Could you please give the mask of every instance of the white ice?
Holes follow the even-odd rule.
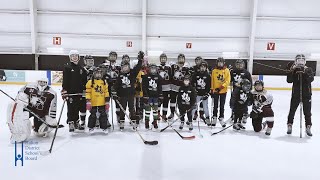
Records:
[[[292,135],[288,136],[286,132],[286,124],[291,92],[287,91],[270,91],[274,97],[275,125],[270,137],[265,137],[264,132],[258,133],[253,132],[250,119],[247,124],[247,130],[235,133],[231,128],[220,134],[211,137],[210,134],[221,129],[220,125],[212,130],[201,123],[201,132],[204,137],[200,137],[195,123],[193,132],[189,133],[186,129],[182,131],[182,135],[196,135],[195,140],[183,140],[170,129],[162,133],[149,131],[147,133],[141,125],[141,133],[147,140],[158,140],[160,145],[154,146],[144,145],[137,135],[129,128],[128,121],[124,132],[119,132],[118,127],[107,135],[96,134],[91,136],[87,133],[82,134],[70,135],[66,123],[66,106],[63,112],[61,122],[67,127],[59,129],[52,154],[45,156],[40,155],[36,161],[24,161],[24,167],[14,166],[14,145],[9,142],[10,134],[6,122],[6,107],[10,99],[2,94],[0,96],[0,112],[1,116],[0,127],[0,179],[4,180],[11,179],[53,180],[70,178],[80,180],[96,179],[125,180],[165,180],[169,179],[182,180],[196,179],[201,180],[228,180],[232,179],[257,180],[285,179],[296,180],[304,179],[313,180],[320,180],[319,166],[320,160],[320,133],[319,122],[320,92],[313,92],[312,114],[313,124],[313,138],[308,138],[303,132],[303,138],[299,139],[299,108],[297,111]],[[31,139],[39,143],[40,150],[45,151],[49,149],[53,134],[46,138],[40,138],[32,135]],[[21,86],[13,85],[1,85],[0,88],[14,97]],[[58,100],[58,115],[59,115],[62,103],[61,96]],[[226,117],[230,117],[230,111],[227,100],[226,107]],[[57,86],[53,88],[59,93],[61,88]],[[177,123],[174,128],[179,128]],[[159,126],[164,127],[165,123]]]

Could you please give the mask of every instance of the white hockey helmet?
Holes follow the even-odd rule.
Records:
[[[69,52],[69,56],[70,62],[71,62],[75,64],[78,64],[79,60],[80,60],[80,56],[78,50],[72,50]]]
[[[42,92],[43,91],[48,87],[48,78],[41,78],[37,80],[37,88],[40,89],[38,90]]]

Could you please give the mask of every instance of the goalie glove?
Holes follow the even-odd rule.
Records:
[[[48,133],[49,133],[54,129],[47,126],[47,125],[43,123],[42,126],[41,124],[38,130],[38,134],[39,136],[43,136],[46,137]],[[55,118],[51,118],[50,116],[45,116],[44,120],[50,125],[52,125],[56,126],[57,124],[57,122]]]

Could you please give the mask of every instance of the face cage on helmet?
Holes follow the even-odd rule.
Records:
[[[98,70],[100,71],[96,71],[93,75],[95,79],[102,79],[103,75],[102,70]]]
[[[121,72],[124,73],[128,73],[130,71],[130,67],[127,63],[126,65],[122,65],[121,68]]]
[[[164,63],[164,65],[167,61],[167,57],[160,57],[160,63]]]
[[[219,67],[223,67],[225,63],[220,61],[221,62],[217,62],[217,66]]]
[[[205,72],[207,68],[205,67],[207,66],[201,65],[200,66],[199,70],[200,68],[200,72]]]
[[[178,57],[178,64],[183,65],[184,65],[185,61],[185,58],[183,57]]]
[[[69,58],[70,58],[70,61],[76,64],[79,62],[79,55],[77,54],[71,54]]]
[[[249,92],[251,90],[251,86],[249,85],[242,85],[242,90],[246,92]]]
[[[149,67],[149,72],[152,74],[157,74],[157,68],[155,67]]]
[[[244,69],[245,65],[244,62],[240,62],[236,63],[235,67],[237,68],[235,69]]]
[[[259,91],[263,91],[263,87],[262,84],[257,84],[254,86],[255,90],[259,92]]]
[[[185,86],[189,86],[190,84],[190,80],[188,79],[184,79],[183,82]]]
[[[43,90],[47,87],[48,83],[49,82],[45,81],[39,80],[38,82],[37,80],[37,85],[39,90],[41,91],[45,91]]]
[[[93,65],[94,67],[94,59],[85,59],[85,61],[84,61],[86,66],[92,67]]]
[[[296,66],[305,66],[306,62],[307,61],[303,58],[297,58],[295,62]]]
[[[110,61],[116,61],[117,59],[117,55],[113,54],[111,54],[108,59]]]
[[[196,58],[195,61],[195,63],[198,67],[201,63],[202,59],[200,58]]]
[[[126,62],[130,62],[130,57],[126,56],[123,58],[122,57],[122,61]]]

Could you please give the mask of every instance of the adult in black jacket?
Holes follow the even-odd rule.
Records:
[[[295,63],[289,63],[288,66],[289,71],[287,74],[287,82],[289,83],[293,83],[292,88],[292,93],[290,105],[290,109],[288,117],[287,125],[288,127],[287,134],[291,134],[292,132],[292,126],[294,118],[295,113],[300,102],[300,98],[302,98],[303,108],[305,119],[306,133],[308,136],[312,136],[311,129],[312,124],[311,119],[311,98],[312,94],[311,83],[314,79],[314,73],[311,68],[308,67],[304,64],[306,64],[306,60],[304,55],[302,54],[298,54],[295,59]],[[302,86],[302,88],[300,91],[300,86]],[[302,94],[302,97],[299,95]],[[299,83],[302,82],[302,84]]]
[[[144,54],[141,50],[138,55],[138,64],[132,69],[130,69],[130,63],[124,60],[121,64],[121,70],[119,75],[116,80],[116,81],[112,90],[113,98],[119,99],[119,101],[124,109],[127,105],[128,104],[130,115],[130,117],[134,124],[134,128],[136,128],[136,126],[139,122],[136,117],[134,106],[135,86],[136,78],[142,66],[142,61],[144,57]],[[120,111],[120,122],[118,122],[120,127],[120,131],[124,129],[125,115],[123,111]]]
[[[86,99],[81,94],[85,91],[86,87],[85,87],[87,80],[87,74],[84,68],[79,65],[80,56],[78,50],[71,50],[69,54],[70,62],[65,65],[63,72],[63,77],[62,92],[61,90],[62,97],[67,99],[68,112],[67,113],[67,122],[69,125],[69,132],[73,132],[75,129],[84,130],[86,114]],[[80,94],[75,96],[67,96],[67,94]],[[79,110],[80,112],[80,117],[81,121],[79,121]]]
[[[194,88],[192,87],[191,82],[191,78],[188,74],[184,77],[183,84],[179,89],[177,96],[177,102],[180,114],[182,115],[182,114],[187,114],[189,126],[189,131],[193,130],[192,117],[192,109],[196,108],[195,107],[196,97],[196,92]],[[181,123],[179,129],[183,129],[185,119],[184,116],[184,115],[181,118]]]

